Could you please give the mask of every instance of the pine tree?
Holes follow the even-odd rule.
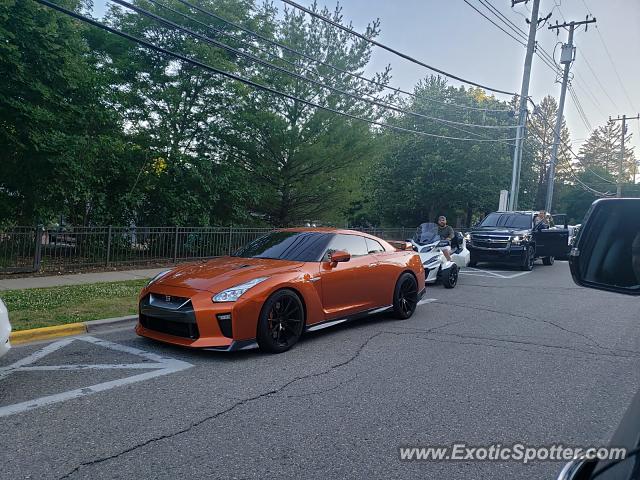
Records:
[[[543,208],[545,203],[550,161],[553,147],[555,126],[558,106],[556,100],[550,96],[545,96],[534,113],[530,115],[528,123],[528,138],[527,145],[533,158],[531,167],[537,181],[535,201],[535,208]],[[563,117],[556,169],[556,183],[565,181],[571,176],[572,160],[572,155],[569,149],[570,133]]]
[[[621,130],[622,126],[620,122],[612,122],[610,121],[594,130],[588,139],[582,146],[579,153],[583,164],[580,168],[596,168],[601,169],[615,178],[618,177],[621,147]],[[634,173],[637,161],[635,157],[634,149],[630,145],[630,140],[633,134],[629,133],[625,137],[625,155],[623,165],[623,181],[627,182],[631,180]]]

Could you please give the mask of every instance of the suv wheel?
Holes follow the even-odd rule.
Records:
[[[550,257],[543,257],[543,264],[547,266],[553,265],[555,260],[553,256],[548,256]]]
[[[527,252],[523,265],[521,265],[521,270],[527,271],[531,271],[533,269],[535,258],[535,251],[533,246],[529,246]]]

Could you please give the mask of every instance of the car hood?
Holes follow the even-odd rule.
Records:
[[[518,228],[496,227],[488,227],[482,228],[473,228],[470,233],[473,234],[498,235],[523,235],[529,233],[529,231]]]
[[[303,262],[257,258],[243,258],[226,256],[202,262],[185,265],[174,269],[153,284],[202,290],[217,293],[223,290],[256,278],[297,271],[303,264]]]

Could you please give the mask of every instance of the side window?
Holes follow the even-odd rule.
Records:
[[[365,237],[367,248],[367,252],[370,254],[384,252],[385,250],[380,243],[372,239],[368,238]]]
[[[337,234],[331,242],[328,248],[327,253],[334,251],[341,250],[347,251],[353,257],[362,256],[367,254],[367,245],[364,237],[357,235],[353,235]]]

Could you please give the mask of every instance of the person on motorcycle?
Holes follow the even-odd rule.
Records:
[[[447,224],[447,220],[445,216],[440,216],[438,219],[438,233],[442,241],[443,240],[447,240],[451,242],[455,234],[453,228]],[[445,256],[448,261],[451,261],[451,249],[450,245],[441,247],[441,251]]]

